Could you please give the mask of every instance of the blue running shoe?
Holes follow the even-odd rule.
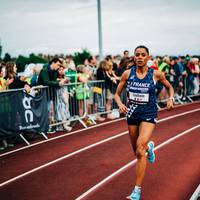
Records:
[[[153,140],[152,142],[151,140],[148,144],[148,148],[149,148],[147,152],[147,156],[148,160],[150,163],[154,163],[155,161],[154,145],[154,144]]]
[[[136,190],[135,188],[129,197],[128,195],[126,198],[132,200],[140,200],[141,192],[141,190],[139,189]]]

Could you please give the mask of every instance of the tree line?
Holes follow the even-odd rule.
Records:
[[[4,57],[1,59],[0,57],[0,61],[3,62],[8,63],[6,62],[12,61],[16,62],[17,68],[18,68],[18,72],[20,72],[24,71],[26,65],[32,63],[45,63],[49,62],[49,61],[53,56],[47,55],[49,56],[44,56],[41,54],[36,55],[33,53],[26,57],[27,56],[20,55],[17,57],[12,57],[9,53],[5,53]],[[72,56],[76,66],[80,64],[83,64],[85,59],[92,55],[91,54],[87,49],[82,49],[82,51],[80,52],[75,52]],[[62,55],[55,55],[55,56],[64,58],[64,57],[63,53]]]

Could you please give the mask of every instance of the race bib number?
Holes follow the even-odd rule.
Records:
[[[149,102],[149,94],[147,93],[137,93],[129,92],[129,96],[130,100],[134,101],[135,102],[142,103],[140,104],[145,104]]]

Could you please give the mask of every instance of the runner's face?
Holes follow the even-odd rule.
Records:
[[[134,58],[135,58],[136,65],[139,67],[142,67],[147,65],[147,61],[149,60],[149,56],[147,52],[144,48],[139,48],[137,49],[136,49]]]

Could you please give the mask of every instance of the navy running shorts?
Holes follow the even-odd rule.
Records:
[[[156,119],[154,118],[141,119],[131,118],[127,118],[127,123],[128,125],[132,125],[139,126],[141,122],[147,122],[151,123],[156,124]]]

